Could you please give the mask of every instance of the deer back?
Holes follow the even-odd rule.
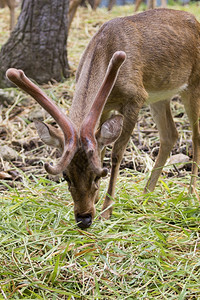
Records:
[[[83,120],[87,110],[89,110],[94,97],[102,81],[109,61],[115,51],[121,50],[126,53],[127,58],[121,69],[115,85],[109,98],[106,104],[106,109],[109,110],[115,109],[120,110],[125,100],[142,101],[142,98],[148,98],[147,94],[164,90],[171,90],[173,95],[175,89],[182,86],[187,81],[194,69],[199,69],[199,46],[200,26],[194,16],[186,12],[167,9],[157,9],[137,14],[133,16],[114,19],[105,23],[92,39],[85,51],[79,65],[76,78],[77,82],[75,93],[70,111],[70,117],[79,127]]]

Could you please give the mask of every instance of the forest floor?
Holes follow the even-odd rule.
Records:
[[[1,251],[0,256],[0,293],[4,299],[153,299],[200,299],[199,278],[199,226],[200,222],[199,201],[200,183],[192,197],[187,194],[190,178],[192,152],[191,129],[181,101],[178,96],[173,98],[171,108],[180,137],[173,149],[168,165],[164,169],[155,192],[143,196],[142,191],[159,150],[159,137],[148,106],[142,107],[137,124],[127,148],[121,166],[117,187],[115,208],[112,219],[104,222],[98,219],[109,178],[102,181],[100,200],[97,206],[97,216],[92,227],[86,231],[79,230],[75,225],[71,198],[61,177],[47,175],[43,167],[44,162],[49,161],[55,163],[60,155],[57,150],[45,146],[40,140],[32,119],[37,118],[51,124],[55,125],[54,121],[27,95],[15,88],[0,90],[0,203],[1,207],[0,222]],[[68,42],[68,57],[71,70],[71,77],[62,83],[46,84],[41,88],[68,114],[75,87],[75,72],[82,53],[91,38],[104,22],[117,16],[129,15],[133,13],[133,6],[114,7],[111,13],[102,8],[94,12],[89,9],[79,8],[69,33]],[[0,47],[4,44],[9,36],[9,16],[7,8],[0,11]],[[172,7],[190,11],[200,19],[200,7],[196,5],[181,7]],[[111,149],[107,149],[104,165],[109,167]],[[182,159],[187,162],[182,164]]]

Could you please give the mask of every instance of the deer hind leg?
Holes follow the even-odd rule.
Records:
[[[105,200],[103,204],[102,212],[101,216],[106,219],[107,219],[111,216],[112,212],[112,202],[113,204],[112,198],[114,197],[115,187],[120,166],[121,161],[128,142],[136,123],[139,111],[143,103],[141,100],[141,104],[140,106],[136,106],[132,104],[126,106],[123,111],[120,112],[124,115],[123,127],[122,132],[120,136],[113,146],[112,155],[112,165],[109,185],[107,193]]]
[[[200,97],[199,93],[195,94],[196,90],[193,90],[191,94],[184,92],[181,96],[182,100],[184,104],[185,108],[187,114],[191,125],[192,131],[193,154],[193,158],[192,171],[190,186],[189,191],[191,193],[193,193],[195,188],[198,175],[198,172],[200,168]]]
[[[170,101],[168,100],[164,100],[166,101],[162,101],[152,104],[151,106],[151,110],[153,118],[157,126],[159,132],[160,140],[160,146],[159,153],[149,179],[145,187],[144,193],[145,192],[153,191],[164,166],[169,155],[178,137],[178,134],[171,113],[170,105]]]

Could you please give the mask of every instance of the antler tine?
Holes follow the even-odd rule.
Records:
[[[37,86],[27,78],[22,70],[18,70],[13,68],[7,69],[6,75],[10,81],[11,81],[15,84],[34,98],[48,113],[52,116],[63,131],[65,141],[64,150],[59,162],[55,167],[46,163],[45,168],[47,172],[54,175],[58,174],[64,170],[70,162],[74,155],[77,145],[78,141],[77,134],[72,123],[63,112],[61,112],[59,108],[54,104],[52,100],[48,98],[46,94]]]
[[[93,168],[95,169],[96,173],[101,176],[105,176],[107,174],[106,170],[101,168],[99,164],[98,156],[96,152],[97,151],[95,135],[95,128],[98,121],[101,115],[106,102],[111,92],[114,85],[120,68],[126,58],[126,53],[122,51],[116,51],[113,55],[108,66],[107,71],[101,86],[96,96],[92,106],[89,113],[83,123],[81,128],[80,135],[81,141],[88,154],[92,159]]]

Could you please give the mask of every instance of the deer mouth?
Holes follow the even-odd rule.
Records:
[[[76,222],[79,228],[84,229],[85,229],[91,226],[92,222],[92,215],[90,214],[83,215],[77,214],[76,218]]]

